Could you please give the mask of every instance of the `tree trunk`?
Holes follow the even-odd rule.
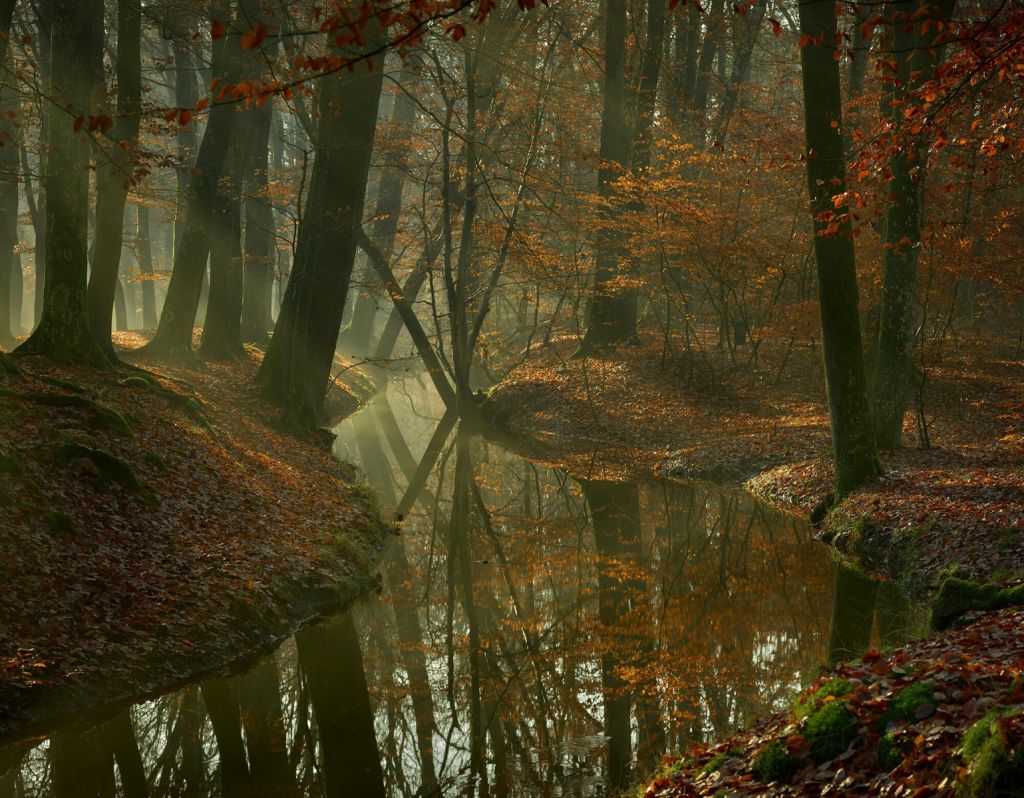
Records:
[[[653,142],[654,113],[663,54],[666,23],[667,0],[647,0],[647,34],[638,89],[636,129],[634,134],[632,163],[634,171],[639,173],[649,166],[651,149]]]
[[[344,69],[322,80],[319,101],[320,110],[317,149],[305,212],[300,227],[294,263],[279,317],[258,377],[265,398],[283,409],[284,422],[292,427],[317,425],[328,383],[353,264],[375,131],[382,76],[380,68],[369,71],[360,63],[351,74]]]
[[[882,305],[871,385],[871,395],[875,438],[880,447],[889,449],[900,446],[910,380],[913,368],[912,357],[917,291],[917,265],[921,242],[922,191],[926,170],[927,149],[913,139],[898,148],[890,163],[889,203],[885,212]],[[934,75],[941,49],[937,27],[929,25],[930,34],[920,35],[921,24],[908,22],[914,19],[948,19],[952,14],[956,0],[889,0],[885,11],[893,27],[893,47],[896,54],[897,72],[892,86],[889,116],[896,137],[906,129],[906,117],[916,106],[916,91]],[[923,7],[925,16],[918,16]]]
[[[396,162],[383,168],[372,224],[369,236],[382,254],[385,262],[390,262],[401,209],[401,203],[406,171],[406,155],[408,148],[398,148]],[[368,351],[378,309],[377,302],[369,290],[362,290],[356,295],[346,343],[354,352],[363,353]],[[399,90],[395,97],[389,125],[394,135],[401,140],[409,137],[415,117],[416,106],[414,100],[404,91]]]
[[[18,240],[19,156],[20,125],[16,124],[18,106],[17,99],[7,85],[0,85],[0,131],[3,135],[0,148],[0,345],[10,347],[21,330],[14,327],[12,309],[14,300],[21,301],[20,291],[15,298],[13,291],[13,269],[16,261],[14,247]],[[0,5],[0,64],[7,61],[9,35],[15,0],[1,0]]]
[[[241,176],[240,162],[243,155],[236,140],[229,153],[224,176],[218,183],[214,215],[211,223],[209,264],[210,282],[209,297],[199,355],[205,359],[216,360],[232,360],[244,356],[240,325],[243,297],[243,284],[241,238]]]
[[[141,204],[137,208],[137,249],[140,268],[143,273],[143,279],[141,283],[142,303],[142,325],[144,329],[155,329],[158,321],[157,316],[153,258],[149,208]]]
[[[229,99],[212,103],[206,128],[197,154],[195,169],[188,182],[180,241],[176,237],[174,264],[156,334],[145,349],[153,354],[192,357],[192,335],[211,244],[211,222],[217,213],[217,188],[222,169],[229,156],[234,124],[237,118],[236,105]],[[213,73],[229,83],[235,83],[238,42],[238,36],[231,34],[214,47]]]
[[[177,136],[177,145],[179,165],[176,171],[175,211],[174,226],[174,244],[173,253],[176,255],[182,239],[187,214],[188,190],[191,176],[190,167],[197,155],[197,145],[196,122],[192,120],[190,124],[181,126]],[[173,44],[174,105],[179,108],[194,108],[199,98],[195,72],[191,54],[185,44],[186,36],[175,37]]]
[[[239,134],[242,141],[240,145],[243,155],[243,181],[245,221],[243,253],[244,288],[241,323],[241,334],[244,341],[266,344],[273,325],[271,308],[276,252],[275,226],[272,207],[268,193],[268,174],[269,140],[272,117],[272,102],[266,102],[261,106],[247,111],[240,122]]]
[[[82,65],[92,63],[93,25],[102,23],[92,17],[90,4],[71,0],[55,0],[48,9],[50,36],[50,96],[61,98],[60,102],[47,104],[48,154],[43,184],[46,195],[46,224],[49,240],[45,255],[46,289],[39,326],[18,351],[45,355],[54,359],[106,368],[111,364],[89,331],[86,302],[88,265],[89,135],[73,129],[75,117],[88,113],[92,80],[91,72]]]
[[[837,47],[835,1],[800,3],[800,34],[811,42],[801,49],[808,183],[813,223],[826,380],[835,463],[836,499],[842,499],[852,490],[882,473],[875,447],[867,398],[859,318],[854,245],[848,216],[836,216],[832,196],[845,193],[845,170],[839,65],[834,56]]]
[[[582,349],[586,351],[626,342],[636,336],[637,301],[635,291],[618,285],[623,257],[619,232],[614,229],[616,213],[609,206],[616,194],[613,184],[622,169],[628,166],[629,135],[625,115],[625,81],[624,72],[627,20],[625,0],[606,0],[605,31],[605,65],[598,188],[602,203],[600,227],[595,238],[595,272],[589,314],[588,326]]]
[[[125,301],[118,279],[124,236],[124,212],[129,182],[133,178],[134,151],[138,144],[141,103],[141,11],[136,0],[118,0],[118,28],[116,65],[117,87],[116,120],[110,141],[98,141],[96,169],[97,190],[94,252],[88,288],[88,308],[90,329],[94,338],[110,360],[116,360],[111,340],[111,311],[117,291]],[[125,329],[127,320],[122,315],[118,320],[118,329]]]

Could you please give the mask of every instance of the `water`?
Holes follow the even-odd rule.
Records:
[[[400,531],[381,566],[382,589],[342,616],[303,631],[245,672],[198,683],[106,716],[101,724],[56,730],[49,738],[0,749],[0,796],[158,795],[163,796],[412,796],[416,795],[613,796],[651,771],[663,754],[728,731],[787,702],[828,657],[832,609],[859,608],[853,620],[838,612],[830,645],[864,645],[870,633],[875,602],[849,601],[849,591],[874,596],[874,587],[846,575],[835,603],[836,570],[806,525],[737,493],[678,483],[616,484],[538,466],[442,418],[442,407],[411,377],[338,427],[337,454],[358,465],[378,494],[385,515],[401,515]],[[904,615],[898,609],[878,618],[880,633],[891,640]]]

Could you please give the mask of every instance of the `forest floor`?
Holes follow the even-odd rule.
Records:
[[[792,351],[783,376],[738,368],[715,377],[690,362],[662,361],[660,347],[652,342],[586,358],[574,358],[576,339],[566,339],[533,354],[492,391],[487,410],[498,427],[525,439],[530,456],[575,473],[610,479],[637,479],[658,471],[662,475],[740,485],[773,504],[805,516],[831,491],[832,472],[827,407],[818,351]],[[955,564],[975,579],[999,578],[1024,571],[1024,439],[1024,357],[1019,353],[994,353],[990,347],[983,360],[974,353],[951,354],[928,371],[924,403],[931,448],[921,448],[909,413],[905,448],[880,453],[886,476],[852,495],[827,517],[822,533],[861,567],[883,578],[896,579],[916,593],[928,594],[942,571]]]
[[[23,732],[74,709],[132,697],[165,687],[259,650],[317,615],[337,608],[371,586],[370,567],[389,534],[366,497],[321,443],[296,439],[275,427],[276,411],[259,401],[252,381],[260,355],[254,350],[241,362],[184,369],[122,351],[125,360],[148,370],[106,374],[29,357],[7,358],[21,374],[0,368],[0,504],[3,520],[0,551],[0,737]],[[117,343],[129,349],[145,342],[138,334],[121,334]]]
[[[660,773],[639,791],[648,798],[750,795],[1021,795],[1024,771],[1024,609],[1013,608],[967,615],[970,626],[936,634],[883,655],[873,652],[823,675],[789,711],[768,716],[727,739],[699,745],[682,757],[668,760]],[[564,340],[526,360],[492,391],[487,407],[499,429],[525,438],[529,455],[579,474],[626,480],[658,474],[741,486],[769,501],[806,517],[831,488],[830,442],[826,399],[818,352],[791,352],[784,375],[739,369],[713,379],[694,365],[664,363],[655,344],[637,345],[596,357],[574,358],[576,340]],[[826,517],[821,534],[859,568],[900,583],[919,600],[927,600],[948,573],[1006,584],[1024,571],[1024,360],[1019,352],[998,353],[990,346],[981,358],[976,351],[950,355],[929,369],[923,402],[931,448],[919,447],[917,427],[905,429],[906,449],[880,453],[886,476],[856,492]],[[1007,601],[992,592],[977,607],[1021,603],[1021,587]]]

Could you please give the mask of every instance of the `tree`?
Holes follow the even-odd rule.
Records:
[[[90,71],[81,65],[93,63],[94,26],[103,23],[95,17],[89,4],[72,0],[53,0],[47,10],[50,41],[49,94],[60,100],[47,105],[48,154],[45,173],[42,180],[47,199],[46,206],[45,292],[40,322],[36,330],[16,351],[44,355],[55,359],[106,368],[111,364],[89,329],[86,300],[88,264],[87,234],[90,137],[80,128],[88,110],[93,83]]]
[[[192,357],[192,333],[211,244],[211,223],[216,213],[218,181],[229,154],[235,121],[238,115],[235,101],[230,95],[213,103],[198,152],[193,173],[188,181],[180,244],[176,236],[173,269],[157,330],[146,350],[153,354]],[[229,35],[215,42],[212,73],[231,86],[236,81],[239,41],[238,31],[234,29]]]
[[[587,330],[583,345],[585,351],[626,342],[636,337],[637,299],[632,287],[621,285],[626,275],[622,272],[623,256],[618,235],[611,225],[615,212],[611,205],[616,193],[613,184],[622,169],[628,166],[629,145],[630,139],[625,113],[625,47],[627,20],[625,0],[605,0],[605,65],[602,96],[603,102],[598,180],[601,225],[595,238],[595,268]]]
[[[15,301],[20,306],[22,299],[20,288],[15,294],[13,268],[21,268],[13,250],[18,238],[17,225],[19,194],[19,152],[20,124],[17,119],[17,100],[10,88],[0,84],[0,116],[4,123],[0,131],[0,345],[9,346],[20,331],[13,328],[12,306]],[[15,0],[3,0],[0,4],[0,63],[7,60],[10,49],[8,45]]]
[[[352,74],[342,68],[321,79],[318,107],[319,115],[317,147],[308,198],[299,231],[295,259],[277,323],[258,376],[264,398],[281,408],[286,426],[309,427],[319,423],[354,261],[373,144],[383,71],[354,63]],[[350,59],[359,53],[349,51]]]
[[[116,120],[112,129],[111,141],[97,149],[97,190],[94,252],[88,287],[88,309],[90,329],[94,338],[110,360],[116,359],[111,341],[111,314],[119,281],[120,261],[124,237],[124,213],[129,184],[132,180],[139,134],[142,86],[141,65],[141,12],[134,0],[118,0],[118,29],[116,63],[117,87]]]
[[[881,316],[871,384],[871,400],[876,441],[883,449],[900,446],[910,380],[913,369],[911,353],[917,296],[917,266],[921,243],[923,190],[927,164],[927,149],[913,132],[922,105],[917,95],[922,85],[931,79],[941,55],[943,31],[934,21],[943,22],[951,17],[956,0],[891,0],[886,6],[888,21],[893,27],[893,67],[887,114],[895,136],[911,134],[905,141],[899,141],[889,165],[891,177],[884,223],[885,244]]]
[[[835,0],[800,0],[799,13],[802,42],[801,59],[808,186],[813,223],[825,372],[834,455],[836,500],[882,473],[872,432],[861,341],[854,243],[849,217],[836,204],[834,197],[845,197],[845,166],[838,50],[841,41],[837,30]]]

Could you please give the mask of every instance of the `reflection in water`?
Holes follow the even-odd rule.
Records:
[[[720,733],[785,703],[824,660],[851,656],[875,639],[888,644],[907,635],[907,608],[892,591],[831,565],[803,525],[741,496],[693,485],[611,483],[534,465],[425,410],[422,392],[403,395],[401,384],[339,428],[338,455],[359,464],[385,510],[403,518],[401,532],[382,564],[384,595],[362,602],[346,615],[304,630],[243,674],[219,677],[54,734],[41,744],[0,748],[0,796],[250,796],[609,795],[647,771],[662,753]]]

